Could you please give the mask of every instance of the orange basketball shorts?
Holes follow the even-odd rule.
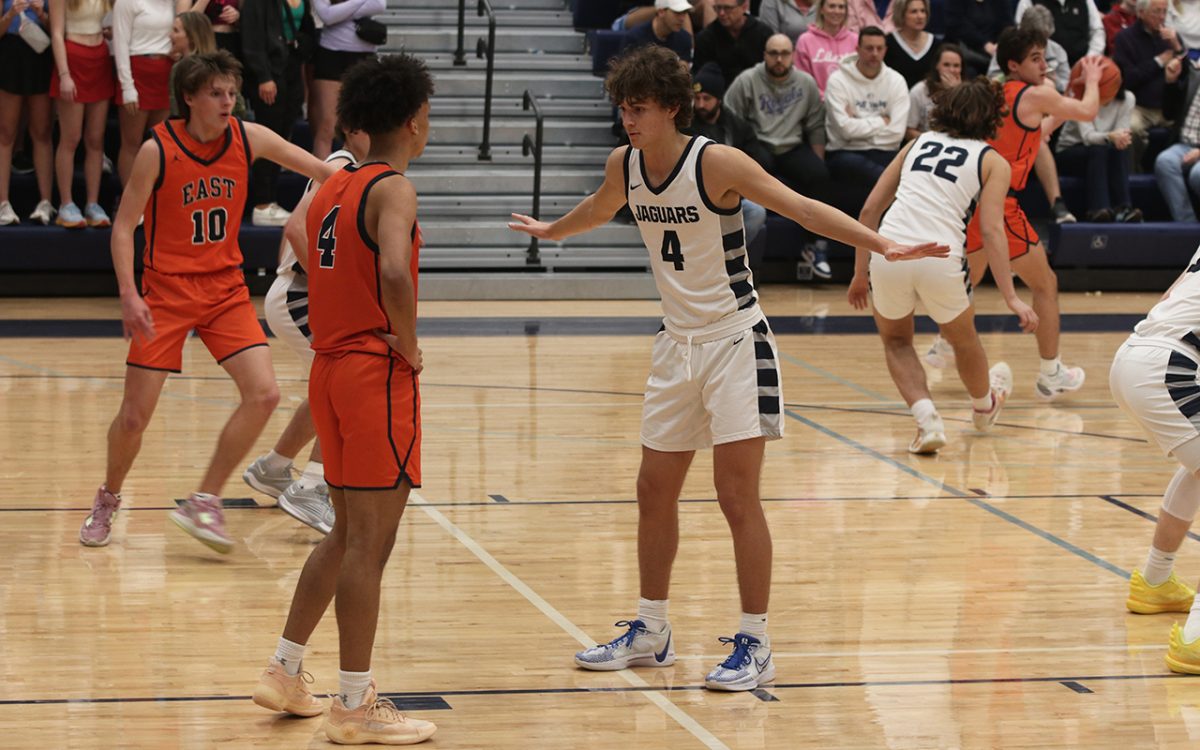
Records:
[[[421,434],[419,382],[411,367],[401,358],[355,352],[339,356],[317,353],[310,372],[309,399],[312,416],[322,448],[326,481],[331,487],[350,490],[381,490],[398,489],[403,481],[418,489],[421,483],[420,462]]]
[[[1004,208],[1004,222],[1005,232],[1008,243],[1010,260],[1018,258],[1028,253],[1041,240],[1014,196],[1006,196]],[[968,252],[972,253],[982,249],[983,245],[979,214],[977,210],[968,226],[966,247]]]
[[[215,273],[188,275],[161,274],[148,269],[143,272],[143,298],[150,308],[156,335],[149,340],[134,336],[127,358],[128,366],[181,373],[183,347],[190,332],[195,329],[209,351],[219,364],[249,348],[267,345],[267,340],[250,297],[241,268],[237,267]]]

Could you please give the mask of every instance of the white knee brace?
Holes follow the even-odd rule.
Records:
[[[1200,509],[1200,480],[1184,467],[1180,467],[1170,482],[1163,498],[1162,509],[1173,517],[1190,522],[1194,520],[1198,509]]]

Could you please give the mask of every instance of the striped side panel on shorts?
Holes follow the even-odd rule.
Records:
[[[770,330],[765,320],[761,320],[751,328],[754,343],[756,364],[759,418],[762,434],[767,437],[778,437],[782,435],[782,423],[783,403],[777,356],[770,335]]]
[[[286,292],[286,307],[291,318],[299,330],[311,343],[312,336],[308,321],[308,294],[306,276],[297,276],[291,283]]]
[[[1197,382],[1198,366],[1195,361],[1178,352],[1171,352],[1164,378],[1165,385],[1181,414],[1200,431],[1200,383]]]

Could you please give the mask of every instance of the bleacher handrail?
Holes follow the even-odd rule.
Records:
[[[479,149],[479,161],[491,161],[490,140],[490,127],[492,100],[495,50],[496,16],[489,0],[478,0],[477,15],[482,16],[486,13],[488,17],[488,34],[486,44],[482,38],[478,41],[476,53],[477,58],[483,58],[486,51],[487,63],[485,85],[484,116],[482,139]]]
[[[523,95],[523,110],[527,111],[532,109],[535,117],[535,135],[532,139],[527,133],[524,137],[522,143],[522,156],[528,156],[532,153],[534,160],[534,169],[531,217],[540,221],[541,176],[543,148],[544,117],[535,97],[527,88]],[[540,255],[537,237],[531,237],[526,264],[532,266],[540,265]]]
[[[457,33],[457,43],[456,50],[454,54],[453,65],[457,67],[466,65],[464,37],[465,35],[465,14],[466,0],[459,0],[458,4]]]

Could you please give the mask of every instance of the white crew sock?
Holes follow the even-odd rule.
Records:
[[[266,455],[262,459],[266,469],[277,472],[281,472],[292,465],[293,460],[272,450]]]
[[[988,394],[980,398],[971,397],[971,402],[973,410],[977,412],[990,412],[994,404],[993,395],[990,390]]]
[[[743,612],[740,620],[739,632],[750,635],[762,642],[766,637],[768,617],[767,613],[756,614]]]
[[[1058,373],[1058,372],[1061,367],[1061,360],[1059,356],[1052,359],[1040,359],[1040,373],[1047,376],[1053,376]]]
[[[352,672],[339,670],[339,690],[342,701],[346,708],[352,710],[363,704],[370,686],[372,678],[372,672],[368,670],[364,672]]]
[[[323,462],[309,461],[298,480],[297,480],[301,487],[305,489],[310,489],[324,483]]]
[[[1176,554],[1162,551],[1151,545],[1142,574],[1147,583],[1153,586],[1159,585],[1167,580],[1172,572]]]
[[[299,673],[306,648],[306,645],[292,642],[280,636],[274,658],[281,663],[288,675],[293,676]]]
[[[1200,637],[1200,596],[1197,596],[1193,603],[1192,607],[1184,627],[1184,641],[1189,644]]]
[[[929,422],[937,415],[936,409],[931,399],[926,398],[914,402],[910,408],[911,412],[919,426],[928,426]]]
[[[669,599],[659,600],[651,600],[643,598],[639,598],[637,614],[637,619],[642,621],[651,632],[661,633],[666,627],[668,620]]]

